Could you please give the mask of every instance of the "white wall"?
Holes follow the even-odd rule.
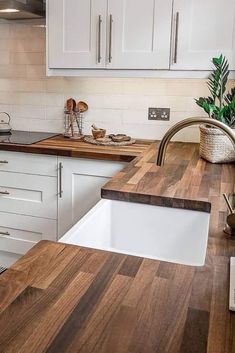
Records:
[[[77,100],[83,100],[87,102],[90,108],[85,118],[85,133],[89,132],[92,123],[107,128],[108,132],[127,133],[135,137],[160,139],[169,126],[186,117],[202,115],[202,110],[194,103],[194,98],[209,94],[204,80],[198,79],[192,79],[110,78],[47,78],[45,74],[45,28],[41,28],[29,23],[8,22],[1,20],[0,25],[0,111],[4,110],[10,113],[12,117],[12,125],[14,129],[37,131],[54,131],[59,132],[63,131],[63,107],[67,98],[73,97]],[[148,107],[171,107],[171,122],[158,122],[148,121],[147,117]],[[188,141],[198,141],[198,127],[193,127],[185,130],[177,135],[177,139]],[[230,86],[235,84],[234,80],[230,82]]]

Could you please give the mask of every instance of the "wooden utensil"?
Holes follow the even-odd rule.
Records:
[[[106,130],[104,129],[92,129],[92,134],[94,138],[95,139],[104,138],[106,134]]]
[[[130,141],[131,139],[131,137],[124,134],[118,134],[116,135],[110,135],[109,137],[115,142],[119,142]]]
[[[83,113],[87,111],[88,109],[88,104],[82,101],[79,101],[77,104],[77,111],[80,111],[78,112]]]
[[[73,100],[75,99],[71,98],[67,100],[66,105],[66,109],[70,114],[74,109],[74,101],[75,103],[75,107],[76,106],[76,102]]]
[[[74,121],[74,115],[76,108],[76,101],[72,98],[71,98],[67,100],[66,104],[66,108],[70,115],[69,116],[69,126],[71,130],[71,134],[73,138],[74,135],[74,125],[73,127]]]

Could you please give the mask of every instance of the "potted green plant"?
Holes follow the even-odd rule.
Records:
[[[195,101],[212,119],[219,120],[233,129],[235,129],[235,86],[229,93],[227,90],[227,85],[229,73],[229,65],[227,60],[222,54],[220,57],[211,59],[215,68],[208,80],[207,84],[211,95],[207,97],[201,97]],[[205,125],[201,125],[200,128],[200,153],[201,157],[212,163],[226,163],[235,161],[235,153],[234,148],[227,136],[224,135],[219,129]]]

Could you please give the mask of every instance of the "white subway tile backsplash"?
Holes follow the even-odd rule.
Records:
[[[36,106],[40,104],[43,106],[45,106],[46,100],[46,95],[45,93],[35,92],[15,92],[14,95],[14,100],[15,104],[20,105],[32,105]]]
[[[45,120],[46,115],[46,111],[44,107],[39,105],[40,106],[26,105],[13,105],[12,108],[12,118],[15,119],[33,119],[31,120],[38,119]]]
[[[27,65],[26,68],[26,72],[24,77],[31,79],[45,79],[46,75],[46,66],[44,65]]]
[[[156,96],[166,96],[167,88],[167,82],[161,79],[156,79],[138,78],[135,78],[131,79],[124,79],[124,83],[123,94],[139,95]]]
[[[52,93],[47,92],[45,95],[45,104],[46,106],[55,107],[53,106],[63,107],[64,105],[64,96],[62,94]]]
[[[2,51],[8,51],[10,54],[10,51],[12,47],[12,43],[9,39],[3,38],[0,35],[0,50],[2,54]],[[1,32],[1,28],[0,26],[0,30]]]
[[[0,102],[0,112],[9,112],[7,113],[12,114],[12,106],[7,104],[1,104]]]
[[[107,133],[126,133],[138,138],[161,139],[166,130],[173,124],[185,118],[192,116],[202,116],[207,115],[195,103],[195,98],[208,95],[208,90],[205,79],[167,79],[145,78],[112,78],[46,77],[45,52],[46,45],[45,34],[45,28],[39,28],[32,23],[20,22],[10,22],[1,20],[0,25],[0,110],[9,112],[12,116],[12,124],[15,129],[38,131],[49,131],[62,132],[64,127],[64,104],[68,98],[73,97],[77,100],[87,101],[90,110],[84,115],[84,133],[90,133],[92,123],[107,129]],[[171,111],[170,121],[148,121],[148,107],[169,107]],[[173,139],[185,141],[199,141],[199,127],[192,127],[184,130],[177,134]],[[230,89],[234,85],[235,80],[229,82]]]
[[[12,92],[14,88],[13,84],[13,80],[5,78],[0,78],[0,91],[11,92]]]
[[[10,63],[16,65],[44,65],[45,63],[45,57],[44,53],[36,52],[37,53],[27,52],[13,52],[11,53],[10,54]]]
[[[6,65],[10,64],[10,56],[9,52],[5,51],[1,51],[0,60],[0,65]]]
[[[25,52],[29,53],[30,52],[41,53],[45,52],[46,44],[44,38],[37,38],[36,40],[22,39],[10,39],[12,40],[7,42],[10,43],[10,48],[12,52],[20,52],[24,53]]]
[[[108,109],[95,109],[91,108],[87,113],[86,115],[85,113],[84,121],[89,123],[91,126],[94,122],[97,126],[97,122],[101,124],[106,123],[113,124],[114,126],[117,124],[121,125],[122,123],[123,112],[122,110]]]
[[[17,22],[15,22],[9,23],[10,27],[10,38],[15,39],[26,39],[30,40],[34,39],[36,40],[39,38],[44,38],[45,36],[45,28],[39,27],[35,27],[35,24],[21,21],[21,23]]]
[[[46,90],[49,94],[49,92],[56,93],[64,93],[64,82],[63,78],[49,78],[45,80]]]
[[[31,80],[19,79],[17,80],[13,80],[12,85],[13,86],[15,91],[18,92],[30,92],[28,93],[37,92],[44,92],[45,94],[45,80]]]
[[[51,120],[58,120],[62,121],[63,119],[64,110],[62,106],[55,107],[53,106],[46,106],[45,110],[46,118],[46,119]]]
[[[0,23],[0,38],[3,39],[7,38],[7,40],[10,36],[10,24],[9,24],[4,21],[4,23]]]

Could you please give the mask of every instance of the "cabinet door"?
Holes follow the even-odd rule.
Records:
[[[79,220],[101,199],[101,187],[112,177],[118,172],[123,169],[126,163],[106,161],[99,161],[95,160],[62,158],[59,159],[60,171],[59,180],[60,178],[59,186],[58,221],[58,228],[59,238],[62,236]]]
[[[212,58],[218,56],[222,53],[229,59],[231,71],[235,69],[235,0],[226,0],[226,2],[222,0],[174,0],[174,7],[172,55],[172,69],[193,70],[210,70],[212,66],[211,61]]]
[[[172,0],[108,0],[108,16],[107,50],[108,68],[127,69],[169,69],[170,47],[171,26],[172,4]]]
[[[48,46],[48,56],[49,68],[102,68],[105,64],[105,43],[106,7],[106,0],[48,0],[47,11]]]

